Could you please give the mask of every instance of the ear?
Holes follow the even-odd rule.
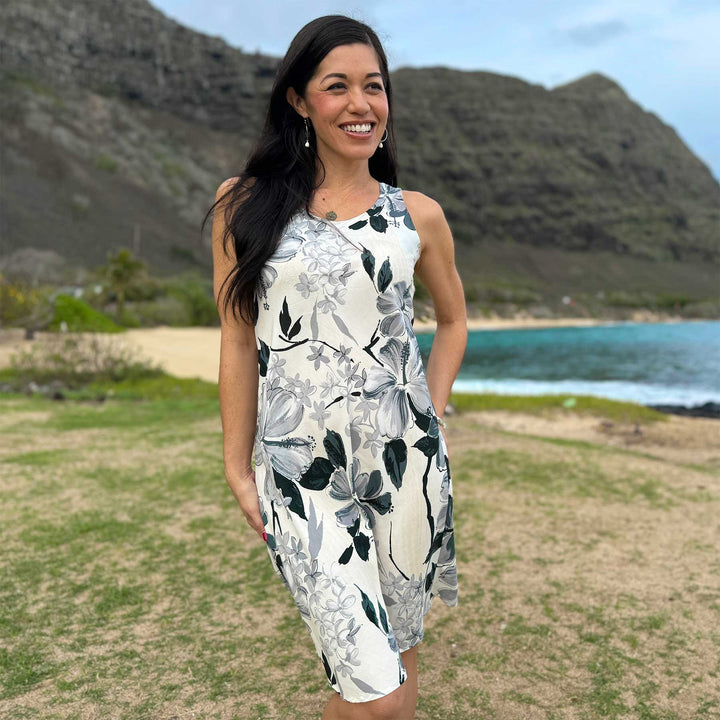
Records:
[[[296,92],[293,87],[288,87],[286,94],[286,98],[289,104],[303,117],[307,117],[307,113],[305,109],[305,104],[303,98],[299,96]]]

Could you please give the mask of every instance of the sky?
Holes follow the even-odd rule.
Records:
[[[672,127],[688,147],[707,165],[716,179],[720,179],[720,0],[589,0],[583,3],[566,0],[455,0],[447,3],[436,0],[369,0],[350,2],[280,0],[272,2],[237,0],[150,0],[151,4],[176,21],[201,33],[217,36],[244,52],[257,52],[282,58],[298,29],[317,16],[342,13],[367,23],[376,31],[386,51],[391,71],[401,67],[445,66],[465,70],[482,70],[518,78],[550,89],[592,72],[600,72],[617,82],[633,101]]]

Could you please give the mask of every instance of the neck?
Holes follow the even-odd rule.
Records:
[[[317,189],[336,196],[350,195],[369,186],[374,180],[370,174],[367,157],[350,160],[333,156],[326,157],[320,154],[324,169],[318,160],[315,180]]]

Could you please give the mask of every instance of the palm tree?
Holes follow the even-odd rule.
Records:
[[[120,322],[123,313],[126,290],[134,281],[146,271],[147,267],[146,263],[133,257],[131,251],[126,248],[122,248],[113,256],[108,252],[108,264],[104,270],[104,274],[110,289],[117,295],[117,317]]]

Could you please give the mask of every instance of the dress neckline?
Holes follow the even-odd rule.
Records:
[[[340,220],[330,220],[313,215],[307,211],[306,212],[309,217],[315,220],[334,223],[335,224],[342,224],[351,223],[361,219],[361,218],[380,205],[385,193],[385,183],[378,181],[379,185],[379,192],[378,197],[372,206],[363,212],[356,216],[348,219]]]

